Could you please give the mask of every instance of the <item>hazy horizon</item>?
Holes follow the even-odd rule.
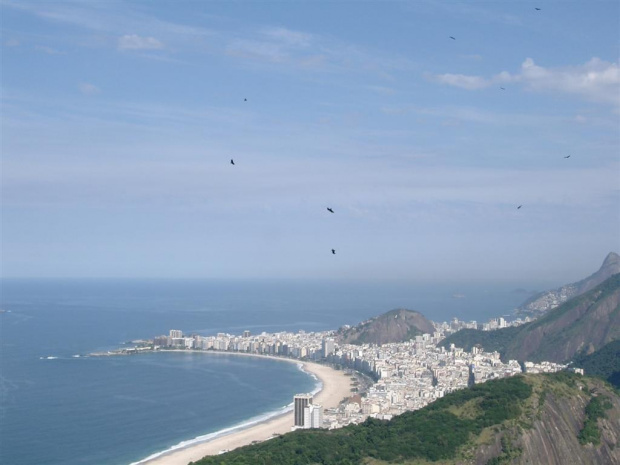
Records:
[[[582,279],[597,270],[609,252],[620,252],[620,129],[619,3],[610,1],[557,3],[425,2],[296,3],[2,1],[2,277],[11,278],[299,279],[566,283]]]

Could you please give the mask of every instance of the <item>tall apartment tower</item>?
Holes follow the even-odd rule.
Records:
[[[317,404],[310,404],[304,408],[304,422],[303,429],[317,428],[321,428],[323,419],[322,410],[322,406]]]
[[[312,403],[312,394],[299,394],[294,396],[294,426],[299,427],[304,427],[304,410],[308,405]]]
[[[325,358],[334,353],[335,349],[334,339],[332,338],[326,338],[322,340],[323,357]]]
[[[170,330],[170,337],[173,338],[182,338],[183,336],[183,334],[181,330]]]

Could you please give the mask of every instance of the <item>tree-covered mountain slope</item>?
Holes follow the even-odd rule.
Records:
[[[610,342],[620,339],[620,274],[616,274],[585,294],[568,301],[533,322],[519,326],[492,331],[462,330],[443,340],[440,345],[447,347],[451,344],[469,351],[474,345],[481,345],[487,351],[498,351],[504,360],[511,359],[519,360],[563,362],[571,360],[577,353],[592,353]]]
[[[564,465],[569,464],[620,463],[620,399],[614,390],[600,380],[562,372],[549,375],[523,375],[489,382],[451,393],[420,410],[405,413],[388,421],[369,419],[362,424],[334,430],[299,430],[259,444],[244,447],[222,455],[207,457],[195,463],[200,465],[221,464],[231,465],[344,464],[489,464],[496,465],[501,463]]]

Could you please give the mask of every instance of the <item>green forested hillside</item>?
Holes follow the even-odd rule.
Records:
[[[431,460],[455,458],[460,447],[467,443],[472,435],[478,435],[483,429],[517,417],[521,414],[524,401],[530,397],[533,388],[519,376],[478,385],[453,393],[420,410],[403,414],[388,422],[370,418],[362,424],[335,430],[299,430],[256,445],[248,446],[220,456],[207,457],[198,462],[202,465],[213,464],[271,464],[275,465],[298,464],[356,464],[366,457],[387,461],[398,461],[416,458]]]
[[[574,355],[584,350],[594,351],[615,340],[620,339],[620,274],[616,274],[589,292],[568,301],[533,322],[516,327],[492,331],[462,330],[444,339],[440,344],[446,348],[452,343],[469,351],[472,346],[480,344],[487,351],[498,351],[504,360],[509,359],[536,361],[566,362],[572,359]]]
[[[620,417],[620,398],[617,393],[607,388],[602,381],[565,372],[550,374],[521,375],[488,382],[451,393],[420,410],[405,413],[387,422],[370,418],[361,424],[334,430],[299,430],[259,444],[243,447],[225,454],[203,458],[195,465],[294,465],[312,464],[335,465],[386,465],[390,463],[414,465],[478,463],[483,464],[534,464],[565,465],[569,463],[620,463],[620,447],[615,447],[620,431],[615,418]]]
[[[583,368],[587,375],[599,377],[609,382],[617,388],[620,388],[620,340],[616,340],[606,345],[597,351],[589,355],[580,355],[575,357],[574,362],[575,367]]]
[[[473,329],[463,329],[451,335],[439,343],[439,346],[443,346],[447,348],[452,344],[469,352],[475,346],[482,346],[486,352],[492,352],[496,351],[500,353],[503,359],[505,354],[521,327],[510,327],[491,331],[485,331]]]

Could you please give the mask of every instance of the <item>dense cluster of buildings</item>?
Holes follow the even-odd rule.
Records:
[[[369,416],[381,419],[389,419],[406,411],[419,409],[450,392],[483,382],[524,372],[555,372],[567,366],[548,362],[537,364],[530,362],[520,363],[513,360],[503,363],[498,352],[485,352],[478,346],[467,352],[453,345],[448,348],[438,346],[439,342],[449,333],[462,329],[463,325],[476,325],[476,322],[464,323],[455,319],[450,323],[438,323],[434,333],[420,335],[406,342],[385,344],[380,346],[370,344],[354,345],[336,343],[334,331],[316,332],[288,332],[252,334],[247,330],[241,335],[219,333],[215,336],[185,335],[180,330],[171,330],[169,335],[156,337],[149,348],[153,350],[166,349],[186,349],[223,351],[270,355],[325,362],[363,373],[376,380],[362,395],[353,395],[336,408],[323,410],[321,406],[312,404],[312,396],[308,394],[296,396],[294,400],[295,428],[336,428],[355,423],[359,423]],[[495,320],[497,326],[504,327],[509,324],[502,318]]]
[[[535,317],[539,316],[557,307],[576,295],[578,290],[574,284],[569,284],[554,290],[547,291],[529,302],[521,308],[518,313],[529,314]]]
[[[528,323],[535,319],[528,316],[523,319],[519,318],[509,321],[502,317],[498,318],[492,318],[487,322],[481,324],[474,320],[467,322],[458,320],[457,318],[453,318],[450,323],[446,322],[440,323],[435,323],[436,329],[447,335],[451,333],[456,332],[462,329],[476,329],[486,331],[490,331],[515,326],[519,326],[523,324]]]

